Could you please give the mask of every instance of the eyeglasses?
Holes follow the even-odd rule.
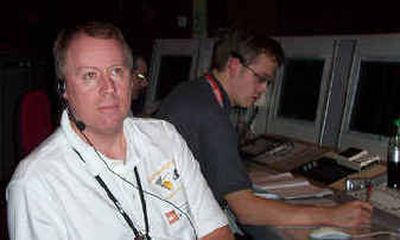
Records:
[[[258,73],[252,68],[249,65],[245,63],[244,57],[240,54],[236,52],[231,52],[231,54],[233,57],[238,59],[242,66],[248,70],[257,78],[260,83],[267,83],[267,86],[269,86],[271,85],[273,81],[273,77],[269,76],[263,76]]]
[[[118,65],[114,65],[109,67],[102,70],[96,67],[83,67],[78,69],[76,74],[78,79],[79,79],[84,86],[90,89],[93,89],[99,86],[103,77],[103,75],[110,79],[114,82],[118,83],[123,81],[128,78],[128,76],[130,73],[127,67],[126,66]]]
[[[247,65],[243,63],[241,63],[243,67],[250,71],[258,80],[261,83],[267,83],[267,86],[270,86],[272,84],[273,80],[270,76],[263,76],[257,73],[254,69]]]

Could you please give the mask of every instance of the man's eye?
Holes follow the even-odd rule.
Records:
[[[270,85],[272,83],[273,79],[271,76],[263,76],[260,78],[261,82],[266,83],[268,84],[266,85]]]
[[[111,76],[118,77],[122,77],[124,73],[124,69],[121,67],[115,67],[113,68],[112,68],[110,72]]]
[[[93,80],[97,79],[98,75],[96,72],[92,71],[88,72],[85,72],[83,75],[83,79],[86,80]]]

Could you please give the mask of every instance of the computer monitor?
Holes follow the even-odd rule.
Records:
[[[311,36],[309,37],[277,37],[285,51],[286,59],[285,63],[278,73],[274,83],[268,91],[266,98],[267,118],[266,129],[266,133],[282,135],[311,142],[318,142],[325,109],[325,104],[327,97],[329,83],[332,72],[332,65],[335,48],[335,41],[333,37],[323,36]]]
[[[342,148],[353,146],[366,149],[383,157],[386,157],[387,141],[389,136],[393,134],[394,127],[392,121],[400,116],[400,103],[399,99],[400,87],[400,34],[387,34],[381,35],[358,36],[354,57],[351,76],[349,81],[348,92],[339,141],[339,147]]]
[[[198,61],[199,40],[195,39],[160,39],[155,41],[153,47],[153,52],[150,67],[150,80],[146,95],[146,107],[150,106],[155,103],[160,101],[167,96],[170,91],[181,82],[194,79],[196,77]]]

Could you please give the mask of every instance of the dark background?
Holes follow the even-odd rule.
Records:
[[[192,0],[116,0],[112,1],[74,0],[37,0],[33,1],[21,0],[3,2],[0,8],[0,51],[37,52],[48,53],[57,32],[62,26],[85,20],[108,20],[120,26],[123,30],[133,48],[140,49],[148,55],[151,54],[152,40],[156,38],[192,38]],[[214,0],[208,2],[207,16],[208,32],[211,37],[216,29],[234,24],[277,35],[343,34],[378,33],[396,32],[400,31],[400,23],[398,9],[395,1],[381,0],[382,1],[336,0],[327,1],[317,0],[296,1],[292,0]],[[188,23],[186,27],[177,27],[177,16],[187,16]]]

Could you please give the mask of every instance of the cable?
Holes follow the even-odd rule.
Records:
[[[138,172],[136,165],[134,168],[135,177],[137,181],[138,185],[138,189],[140,194],[140,199],[142,204],[143,212],[147,214],[144,214],[145,226],[146,237],[150,237],[148,236],[149,230],[149,223],[148,219],[147,210],[146,202],[144,198],[143,189],[142,187],[140,178]]]
[[[400,233],[396,232],[388,231],[376,231],[374,232],[373,232],[361,234],[352,235],[352,238],[359,238],[374,237],[383,235],[387,235],[395,237],[399,237],[400,235]]]

